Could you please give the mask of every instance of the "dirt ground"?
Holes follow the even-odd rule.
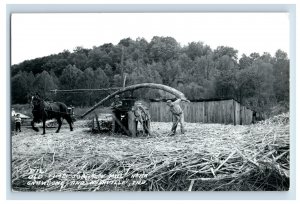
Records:
[[[155,122],[151,122],[151,128],[152,136],[141,136],[133,138],[129,136],[120,134],[115,134],[110,132],[102,133],[92,133],[88,125],[90,121],[82,120],[74,122],[74,130],[70,132],[68,124],[63,124],[59,133],[55,133],[57,127],[50,128],[46,128],[46,134],[42,136],[42,130],[41,125],[38,125],[39,129],[39,132],[35,132],[29,127],[22,127],[22,132],[12,132],[12,154],[13,158],[18,155],[35,154],[40,151],[44,152],[55,151],[57,147],[60,147],[67,143],[68,147],[73,146],[76,150],[76,145],[83,143],[87,145],[87,148],[104,148],[102,147],[94,147],[95,144],[99,144],[101,140],[106,141],[110,139],[114,140],[118,138],[122,141],[128,141],[132,144],[141,142],[141,140],[147,143],[146,141],[155,145],[174,145],[172,144],[156,144],[155,141],[160,141],[164,138],[167,140],[174,138],[174,141],[180,142],[183,146],[187,143],[189,139],[194,139],[196,136],[200,142],[211,144],[219,141],[223,138],[227,139],[231,136],[235,135],[235,141],[241,135],[248,131],[250,126],[239,126],[216,124],[185,123],[186,132],[183,136],[180,132],[180,126],[178,126],[176,136],[168,136],[173,123]],[[226,144],[225,142],[222,147],[226,149]],[[214,139],[218,136],[218,140]]]
[[[289,135],[287,126],[277,126],[254,125],[240,126],[213,124],[185,123],[187,133],[182,135],[179,128],[175,136],[168,136],[173,123],[151,122],[152,136],[130,137],[125,135],[109,133],[92,133],[88,126],[89,120],[79,120],[74,123],[74,131],[69,130],[68,124],[63,124],[60,133],[55,133],[56,128],[46,128],[46,135],[41,135],[42,127],[38,133],[27,127],[22,127],[22,132],[12,132],[11,140],[12,144],[12,186],[14,191],[73,191],[140,190],[142,185],[131,184],[125,187],[106,187],[102,185],[92,185],[76,184],[76,187],[64,184],[43,186],[30,184],[39,180],[48,182],[57,181],[49,175],[60,175],[64,174],[71,175],[95,173],[111,173],[110,170],[127,172],[133,169],[137,172],[145,172],[155,174],[164,168],[170,169],[170,164],[176,169],[192,172],[203,164],[207,163],[209,168],[202,175],[211,174],[210,168],[216,169],[229,154],[238,154],[232,151],[237,148],[243,149],[243,154],[250,158],[254,156],[268,144],[277,142],[282,143],[283,139],[278,136],[267,136],[274,132],[278,135]],[[227,165],[225,170],[219,170],[220,174],[228,174],[239,168],[236,162],[233,166]],[[237,159],[241,164],[245,164],[238,155],[231,159]],[[31,176],[40,174],[44,176],[39,179]],[[151,184],[147,185],[147,189],[157,188]],[[58,181],[66,181],[70,178],[60,179]],[[174,189],[181,185],[174,184]],[[147,182],[153,181],[149,178]],[[143,182],[139,180],[133,182]],[[258,142],[259,138],[263,141]],[[181,184],[185,186],[190,184]]]

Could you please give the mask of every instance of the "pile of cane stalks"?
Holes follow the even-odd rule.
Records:
[[[19,134],[12,137],[12,188],[16,191],[285,191],[289,189],[290,148],[289,143],[289,112],[252,125],[240,125],[204,124],[186,123],[187,133],[183,135],[167,136],[172,123],[151,123],[152,135],[147,137],[128,137],[123,135],[105,134],[93,134],[81,128],[74,129],[71,133],[65,128],[60,134],[50,133],[46,136],[34,135]]]

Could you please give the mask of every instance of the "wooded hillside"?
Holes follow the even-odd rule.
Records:
[[[69,105],[82,106],[90,106],[104,97],[107,93],[94,92],[58,94],[49,93],[50,89],[72,89],[85,88],[90,89],[122,86],[122,80],[126,74],[126,85],[147,82],[159,83],[171,86],[183,92],[188,99],[195,100],[214,98],[232,98],[253,110],[269,114],[274,106],[288,106],[289,100],[289,60],[287,54],[279,49],[273,57],[270,53],[259,54],[254,52],[248,56],[244,54],[238,60],[238,50],[231,47],[220,46],[213,50],[207,45],[202,42],[191,42],[186,46],[182,46],[172,37],[155,37],[149,42],[142,38],[134,40],[129,38],[123,39],[116,45],[109,43],[89,49],[78,47],[71,52],[67,50],[57,54],[29,60],[11,66],[11,81],[12,103],[28,103],[31,95],[36,92],[51,100],[60,100]],[[140,90],[135,92],[137,96],[145,98],[162,98],[162,93],[156,90]]]

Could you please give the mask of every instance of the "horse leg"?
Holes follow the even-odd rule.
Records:
[[[68,123],[70,127],[70,131],[73,131],[72,123],[73,123],[72,119],[70,115],[67,115],[64,117]]]
[[[144,120],[143,125],[144,129],[146,133],[146,136],[149,136],[147,135],[151,136],[149,128],[149,120]]]
[[[142,120],[141,119],[141,123],[143,134],[143,136],[148,136],[146,134],[146,130],[144,125],[144,121]]]
[[[45,122],[46,124],[46,120],[47,119],[43,118],[43,135],[47,134],[46,133],[45,130],[46,126]]]
[[[58,126],[58,130],[57,128],[56,133],[59,133],[62,123],[61,118],[59,117],[55,119],[57,119]]]
[[[31,123],[32,129],[37,132],[40,130],[38,128],[34,126],[34,121],[32,119]]]
[[[138,121],[141,125],[142,129],[142,136],[146,135],[145,134],[145,131],[143,123],[143,121],[140,117]]]

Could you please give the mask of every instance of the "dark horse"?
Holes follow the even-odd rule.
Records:
[[[69,124],[70,128],[70,131],[73,131],[72,123],[73,124],[70,114],[69,115],[67,107],[64,103],[58,102],[47,102],[43,100],[37,95],[32,97],[31,103],[33,107],[32,113],[33,115],[33,120],[31,121],[31,125],[34,131],[39,131],[39,129],[33,125],[36,123],[43,122],[43,134],[45,134],[45,126],[46,120],[55,118],[57,120],[58,126],[56,133],[58,133],[61,127],[62,123],[62,122],[61,118],[65,119]]]

